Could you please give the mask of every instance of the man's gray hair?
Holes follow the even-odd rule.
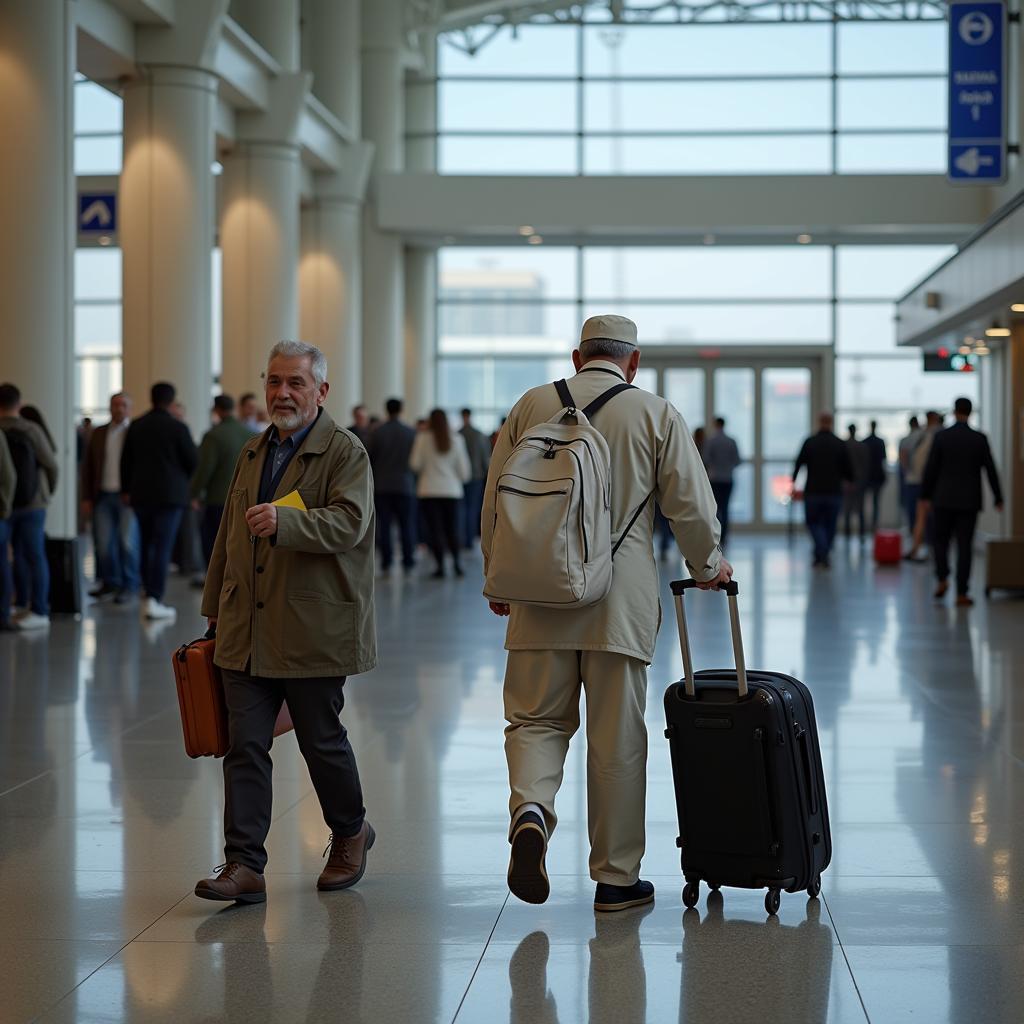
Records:
[[[275,357],[282,356],[289,358],[298,357],[308,357],[311,362],[311,371],[317,388],[327,380],[327,363],[325,355],[318,347],[304,342],[291,340],[283,340],[274,345],[270,352],[268,359],[268,365]]]
[[[637,346],[617,340],[602,338],[593,338],[582,342],[579,348],[580,355],[586,360],[603,357],[615,361],[620,361],[629,358]]]

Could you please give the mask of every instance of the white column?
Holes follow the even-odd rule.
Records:
[[[371,202],[366,209],[363,234],[364,274],[363,325],[363,400],[373,412],[380,413],[387,398],[404,394],[404,375],[402,366],[404,305],[403,248],[400,236],[378,230],[374,191],[371,183]],[[402,3],[397,0],[362,0],[362,128],[364,137],[376,146],[374,173],[402,170],[404,160],[404,111],[402,45]]]
[[[281,65],[282,70],[290,72],[298,70],[300,53],[300,25],[298,0],[231,0],[229,13],[247,33]]]
[[[358,138],[361,124],[361,75],[360,0],[301,0],[303,67],[313,73],[313,94]]]
[[[48,512],[47,531],[52,536],[64,538],[75,536],[76,508],[74,421],[74,362],[72,316],[72,267],[75,232],[73,165],[73,78],[76,64],[74,4],[65,0],[0,0],[0,136],[3,140],[3,154],[0,158],[0,219],[5,227],[0,236],[0,308],[3,312],[3,337],[0,378],[18,384],[25,401],[41,409],[57,444],[60,480]]]
[[[298,338],[299,187],[300,175],[299,152],[296,145],[270,142],[241,142],[223,162],[220,238],[222,251],[223,361],[222,384],[225,391],[236,396],[247,391],[260,392],[269,349],[280,340]]]
[[[120,235],[123,252],[123,339],[125,389],[133,396],[138,411],[148,408],[150,386],[159,380],[173,383],[186,410],[189,426],[197,437],[208,425],[212,386],[211,351],[212,340],[211,275],[214,217],[213,140],[217,82],[215,75],[197,68],[153,67],[140,69],[140,77],[126,85],[124,96],[124,161],[120,184]]]

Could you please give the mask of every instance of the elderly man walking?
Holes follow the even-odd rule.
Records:
[[[270,747],[278,711],[285,700],[331,837],[329,859],[316,884],[321,891],[346,889],[361,879],[375,835],[366,818],[356,760],[340,720],[346,677],[373,669],[376,659],[374,621],[374,513],[372,476],[366,451],[354,435],[336,425],[322,407],[328,393],[326,360],[319,348],[299,342],[280,342],[270,352],[265,389],[272,428],[245,444],[235,468],[207,576],[201,609],[217,632],[215,663],[222,669],[229,716],[229,749],[224,762],[225,796],[225,862],[218,874],[197,883],[195,895],[216,901],[262,902],[265,898],[266,837],[270,828],[272,792]]]
[[[618,911],[654,900],[653,886],[638,877],[644,852],[647,736],[645,724],[646,668],[653,656],[660,619],[659,579],[652,549],[655,501],[669,522],[693,576],[706,589],[730,580],[732,572],[719,547],[720,529],[710,483],[686,423],[669,401],[631,387],[594,412],[593,426],[608,443],[611,472],[611,538],[618,543],[609,592],[595,604],[562,610],[522,603],[489,602],[495,615],[510,616],[506,640],[508,655],[504,692],[511,815],[509,888],[525,902],[543,903],[550,894],[545,862],[548,840],[556,825],[555,801],[570,740],[579,726],[581,689],[586,694],[588,803],[591,878],[597,883],[594,904],[596,911]],[[495,527],[501,469],[517,444],[565,407],[567,396],[580,411],[605,393],[635,379],[640,358],[636,325],[624,317],[609,315],[587,319],[573,361],[578,373],[567,382],[534,388],[520,398],[501,430],[490,465],[481,523],[485,573],[492,558],[507,560],[516,555],[497,550],[502,526]],[[501,495],[516,497],[529,485],[502,484]]]

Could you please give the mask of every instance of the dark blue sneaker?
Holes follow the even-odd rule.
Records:
[[[618,886],[602,883],[597,883],[594,903],[594,910],[600,912],[612,912],[624,910],[654,902],[654,887],[652,883],[643,880],[639,880],[631,886]]]
[[[517,821],[511,839],[511,857],[507,876],[509,889],[519,899],[527,903],[540,904],[545,903],[551,890],[545,867],[545,858],[547,846],[547,835],[544,822],[538,814],[528,811],[521,815]]]

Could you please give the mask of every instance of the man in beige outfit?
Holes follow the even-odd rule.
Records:
[[[660,505],[694,578],[707,590],[730,580],[733,571],[721,554],[716,506],[708,478],[687,426],[679,412],[664,399],[636,388],[615,397],[596,414],[593,425],[609,442],[612,470],[612,538],[617,541],[635,514],[636,519],[615,555],[611,592],[596,605],[570,610],[491,603],[493,613],[510,617],[506,641],[508,656],[504,690],[511,813],[509,887],[524,901],[543,904],[550,890],[544,864],[548,838],[557,824],[554,805],[570,740],[578,727],[581,686],[587,695],[588,803],[591,876],[597,884],[595,911],[615,911],[653,901],[653,885],[638,878],[645,845],[646,754],[646,667],[651,661],[661,617],[658,574],[653,553],[654,504]],[[640,360],[636,325],[626,318],[608,315],[590,318],[582,328],[580,348],[572,354],[578,374],[567,382],[579,409],[622,381],[633,382]],[[493,537],[496,481],[509,454],[527,430],[555,416],[563,406],[555,387],[550,384],[528,391],[513,408],[497,439],[485,492],[481,539],[486,571]]]

